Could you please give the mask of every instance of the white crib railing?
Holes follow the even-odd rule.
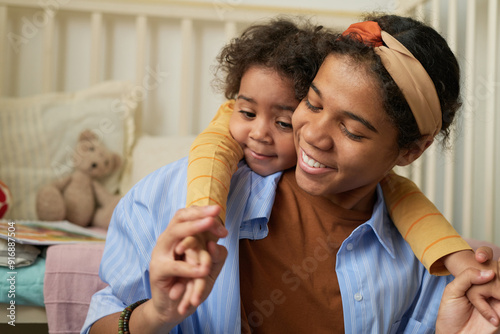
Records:
[[[500,161],[500,139],[496,132],[500,125],[500,120],[494,113],[500,108],[499,87],[500,77],[498,65],[499,32],[500,28],[498,20],[499,13],[498,0],[421,0],[419,1],[399,1],[398,13],[414,16],[432,24],[439,32],[443,33],[460,62],[463,79],[463,107],[457,124],[452,133],[452,148],[442,152],[437,146],[425,153],[421,164],[398,170],[413,179],[438,206],[462,235],[500,243],[500,194],[498,190],[500,182],[496,169]]]
[[[329,27],[343,29],[360,18],[361,12],[311,11],[303,9],[258,7],[246,5],[240,0],[215,0],[211,2],[152,0],[143,1],[123,0],[0,0],[0,96],[22,96],[51,91],[75,91],[104,80],[119,79],[135,82],[137,100],[142,103],[142,130],[153,135],[167,135],[196,134],[204,128],[223,99],[210,88],[211,72],[209,68],[223,44],[252,22],[280,14],[313,16],[313,21]],[[494,114],[500,103],[499,91],[500,73],[497,64],[499,43],[498,0],[404,0],[397,7],[398,13],[415,16],[431,24],[446,37],[460,61],[464,80],[463,84],[464,104],[458,123],[452,134],[453,149],[442,151],[438,145],[432,145],[426,154],[410,167],[399,169],[400,173],[413,179],[464,236],[500,243],[500,178],[496,176],[496,166],[500,165],[500,137],[495,134],[500,125],[500,118]],[[152,89],[146,84],[152,72],[162,74],[162,81]]]
[[[200,63],[212,64],[218,51],[227,40],[235,36],[246,26],[252,22],[280,14],[313,16],[315,22],[331,27],[344,28],[357,19],[361,13],[340,11],[313,11],[304,9],[250,6],[239,0],[215,0],[211,2],[180,1],[58,0],[0,0],[0,37],[6,43],[0,43],[0,96],[21,96],[44,92],[79,89],[103,80],[115,79],[106,66],[114,63],[117,53],[132,54],[135,59],[127,67],[135,68],[135,72],[125,68],[123,77],[136,83],[138,87],[137,92],[143,104],[144,130],[152,134],[196,134],[204,128],[222,100],[220,96],[211,92],[209,68],[201,68]],[[175,66],[170,66],[171,76],[160,88],[175,90],[176,94],[168,95],[169,103],[162,98],[163,90],[149,91],[143,85],[149,69],[160,69],[150,61],[155,50],[160,49],[152,39],[152,31],[165,22],[169,22],[173,25],[167,33],[175,36],[179,43],[170,47],[177,51],[174,55],[166,54],[156,55],[156,59],[167,59],[171,62],[176,61]],[[73,58],[82,58],[77,61],[67,58],[64,42],[70,40],[69,29],[60,22],[70,23],[75,16],[84,21],[84,32],[79,31],[88,41],[88,45],[83,45],[80,54],[73,54]],[[117,23],[122,26],[131,25],[129,32],[134,31],[135,35],[124,33],[114,38],[131,40],[136,45],[128,50],[110,50],[110,41],[105,38]],[[211,29],[218,29],[218,36],[213,38],[209,53],[199,47],[204,41],[204,31],[207,26]],[[76,67],[86,68],[81,77],[65,78],[63,73],[69,60]],[[34,73],[21,73],[29,58]],[[201,97],[196,92],[206,95]],[[114,58],[108,54],[115,53]]]

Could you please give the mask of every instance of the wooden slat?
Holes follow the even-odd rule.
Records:
[[[182,57],[181,72],[182,74],[180,88],[181,88],[180,95],[180,99],[183,110],[180,111],[179,116],[179,135],[189,135],[189,124],[191,100],[192,98],[191,94],[193,86],[192,73],[192,66],[191,62],[192,56],[193,30],[193,21],[190,19],[184,19],[181,21],[182,43]]]
[[[146,93],[147,95],[146,89],[143,84],[143,80],[146,74],[146,54],[147,50],[146,47],[147,43],[148,23],[147,17],[143,15],[137,15],[135,24],[136,32],[136,70],[135,79],[136,85],[133,90],[132,94],[134,99],[139,105],[139,110],[142,110],[143,100],[147,98]],[[136,113],[135,118],[136,133],[138,134],[142,133],[142,111]]]
[[[414,161],[411,165],[411,173],[413,182],[421,189],[422,189],[423,183],[423,168],[424,164],[423,160],[425,159],[424,157],[420,157],[420,158]]]
[[[45,15],[47,21],[43,29],[43,44],[42,63],[43,61],[42,70],[42,93],[50,92],[54,90],[55,86],[54,78],[55,78],[54,68],[55,50],[54,42],[55,30],[55,12],[52,11],[53,15]]]
[[[136,84],[141,85],[146,72],[146,53],[147,31],[147,19],[145,15],[140,15],[136,17],[136,44],[137,42],[136,51]]]
[[[454,188],[455,184],[454,180],[455,170],[454,172],[455,160],[455,149],[452,147],[446,151],[446,158],[444,180],[444,192],[445,196],[444,200],[443,213],[449,221],[453,221],[454,197]],[[451,49],[456,55],[457,35],[457,0],[448,0],[448,16],[447,41]],[[450,140],[453,144],[456,134],[453,126],[450,131]]]
[[[91,15],[91,36],[90,75],[90,84],[92,85],[97,83],[101,81],[102,49],[103,23],[103,17],[102,13],[98,12],[93,12]]]
[[[496,65],[497,59],[496,52],[498,44],[498,32],[496,27],[498,18],[498,0],[489,0],[488,5],[488,22],[486,60],[486,69],[487,83],[491,90],[486,98],[486,120],[485,129],[486,133],[485,146],[485,168],[484,172],[485,178],[484,208],[485,212],[485,231],[487,240],[492,241],[493,233],[494,208],[495,188],[495,123],[495,105],[496,89],[495,85]]]
[[[431,7],[431,18],[430,23],[436,30],[436,31],[440,32],[440,0],[432,0]]]
[[[423,2],[418,4],[417,4],[415,8],[415,18],[421,21],[424,21],[425,23],[425,3]]]
[[[226,40],[228,41],[237,36],[237,27],[236,22],[232,21],[227,21],[224,25],[224,31]]]
[[[401,15],[409,15],[409,13],[415,11],[416,7],[427,1],[425,0],[399,0],[397,3],[397,7],[396,12]]]
[[[468,0],[467,5],[466,28],[466,36],[465,57],[467,60],[465,63],[465,80],[464,85],[465,101],[463,115],[465,120],[463,123],[464,129],[463,133],[464,137],[464,160],[462,200],[462,230],[461,234],[465,237],[472,238],[472,224],[473,190],[474,154],[473,150],[474,144],[474,124],[473,107],[475,102],[474,97],[475,52],[476,14],[476,0]]]
[[[425,160],[425,195],[428,197],[430,201],[434,202],[436,201],[437,181],[437,157],[438,151],[436,147],[439,144],[435,142],[428,149],[426,153]],[[430,13],[429,24],[439,31],[440,18],[439,17],[439,0],[433,0],[431,4]]]
[[[430,201],[435,202],[436,198],[437,180],[437,173],[436,169],[437,161],[437,151],[436,146],[439,145],[436,141],[427,150],[425,160],[425,194],[429,199]]]
[[[8,49],[7,47],[8,43],[7,34],[7,26],[8,22],[7,17],[8,11],[7,6],[0,6],[0,96],[4,96],[8,94],[6,94],[6,79],[7,53]]]

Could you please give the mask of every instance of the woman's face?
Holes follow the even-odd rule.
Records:
[[[298,106],[293,116],[294,139],[298,158],[296,177],[299,186],[310,194],[324,196],[339,204],[353,208],[362,200],[368,198],[372,199],[377,184],[401,159],[401,153],[397,145],[397,130],[389,120],[383,107],[378,84],[372,76],[368,75],[369,68],[363,64],[350,62],[348,56],[330,55],[325,60],[318,72],[305,99]]]

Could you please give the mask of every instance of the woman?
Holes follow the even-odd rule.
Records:
[[[92,334],[116,329],[120,311],[126,305],[135,303],[122,314],[131,332],[156,333],[169,331],[194,333],[254,331],[259,332],[390,332],[432,332],[434,328],[442,293],[450,278],[430,276],[388,218],[378,183],[396,165],[406,165],[417,159],[432,142],[438,131],[446,134],[459,104],[459,69],[455,58],[442,37],[429,27],[407,18],[383,16],[347,32],[331,43],[331,52],[319,70],[306,99],[300,104],[292,119],[299,162],[296,169],[286,171],[275,189],[279,176],[258,177],[242,164],[232,181],[232,191],[228,200],[226,230],[217,229],[214,218],[219,213],[215,207],[192,208],[175,212],[185,204],[185,159],[150,175],[125,197],[114,214],[101,270],[110,287],[94,296],[84,332],[97,319],[107,314],[92,327]],[[217,238],[228,235],[221,243],[228,250],[226,264],[222,267],[226,254],[222,246],[208,245],[214,265],[210,269],[191,266],[180,260],[174,249],[182,238],[210,229]],[[188,310],[189,317],[176,311],[187,281],[193,277],[206,277],[205,302],[196,309]],[[405,82],[408,77],[415,78],[416,82]],[[413,55],[406,54],[403,44]]]

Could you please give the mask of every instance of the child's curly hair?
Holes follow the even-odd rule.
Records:
[[[234,39],[222,49],[217,58],[218,62],[215,83],[224,93],[226,98],[231,99],[235,98],[239,92],[241,80],[245,72],[252,66],[263,66],[274,70],[286,79],[290,79],[293,83],[297,100],[301,100],[307,93],[308,89],[327,53],[327,42],[334,36],[330,31],[320,26],[315,26],[305,19],[297,17],[293,20],[281,17],[272,20],[265,24],[252,25],[244,31],[240,37]]]

